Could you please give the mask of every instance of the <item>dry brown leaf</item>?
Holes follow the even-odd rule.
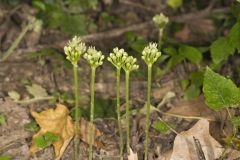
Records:
[[[212,110],[204,103],[203,97],[201,97],[191,100],[182,100],[178,101],[175,105],[174,103],[173,106],[167,113],[175,114],[184,116],[197,117],[202,117],[207,119],[216,120],[218,115]]]
[[[205,156],[206,160],[211,160],[219,158],[221,156],[224,149],[209,133],[209,123],[207,120],[203,119],[197,122],[192,128],[187,131],[182,132],[178,135],[176,137],[174,142],[173,151],[170,160],[195,160],[199,159],[198,156],[196,145],[195,145],[193,137],[194,137],[200,142],[202,150]]]
[[[80,136],[82,141],[88,144],[89,144],[90,140],[89,139],[89,134],[90,134],[89,132],[90,122],[87,121],[82,118],[81,117],[80,124]],[[100,142],[97,138],[101,136],[102,136],[102,132],[93,125],[93,136],[94,134],[93,141],[93,145],[98,148],[104,148],[104,144]]]
[[[32,144],[30,148],[30,152],[33,153],[39,150],[40,150],[33,142],[36,137],[41,136],[47,132],[51,132],[58,135],[60,138],[59,140],[53,143],[56,159],[60,159],[60,158],[74,135],[74,128],[73,124],[72,119],[69,115],[69,111],[67,107],[63,105],[59,104],[58,103],[56,109],[49,109],[45,111],[43,111],[39,113],[32,111],[31,110],[31,115],[33,116],[40,127],[41,128],[39,132],[34,135],[32,139]]]

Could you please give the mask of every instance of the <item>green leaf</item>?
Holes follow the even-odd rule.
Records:
[[[25,130],[26,130],[30,131],[35,132],[39,131],[40,128],[38,126],[36,122],[28,122],[30,123],[26,123],[24,126]]]
[[[37,146],[37,147],[41,148],[45,148],[52,144],[54,142],[59,140],[60,138],[59,136],[55,134],[50,132],[46,132],[44,135],[36,137],[34,140],[34,142]]]
[[[51,132],[46,132],[44,135],[44,137],[47,142],[51,142],[51,143],[59,140],[61,138],[59,136]]]
[[[225,59],[230,55],[234,53],[235,48],[229,43],[229,39],[224,37],[222,37],[213,42],[210,48],[211,52],[211,56],[214,63],[218,64],[219,63]]]
[[[9,97],[15,101],[18,101],[20,98],[20,96],[18,92],[14,91],[9,91],[11,92],[8,92]]]
[[[181,88],[184,90],[186,90],[190,83],[191,82],[187,79],[184,79],[180,81]]]
[[[229,33],[228,37],[229,37],[230,44],[234,47],[238,49],[239,52],[240,50],[240,22],[237,22],[232,28]]]
[[[143,37],[137,37],[137,39],[133,42],[131,44],[131,48],[136,51],[136,52],[141,53],[144,48],[147,44],[146,38],[145,40]]]
[[[34,0],[33,2],[32,0],[32,5],[36,8],[40,10],[45,11],[46,9],[46,7],[44,3],[38,0]]]
[[[184,95],[184,99],[189,99],[187,100],[192,99],[198,97],[200,94],[201,93],[200,88],[193,84],[191,85],[185,90]]]
[[[159,120],[155,121],[152,125],[153,128],[159,132],[163,134],[167,134],[170,129],[165,123]],[[174,126],[170,126],[173,127],[174,129]]]
[[[167,2],[168,6],[169,6],[174,9],[176,9],[182,6],[183,1],[181,0],[167,0]]]
[[[41,86],[37,84],[33,84],[30,86],[26,86],[27,91],[34,97],[36,98],[39,97],[47,97],[48,95],[46,91],[46,89],[45,89]]]
[[[39,136],[34,139],[34,143],[35,143],[37,147],[41,148],[45,148],[51,144],[52,143],[47,142],[44,138],[43,136]]]
[[[4,115],[5,114],[0,113],[0,125],[1,125],[6,123],[6,119]]]
[[[0,160],[12,160],[11,156],[5,155],[0,155]]]
[[[205,103],[211,108],[215,110],[219,110],[225,107],[236,107],[240,102],[240,91],[237,87],[231,80],[224,77],[213,71],[209,68],[207,66],[207,68],[204,75],[203,90],[203,91],[205,98]]]
[[[183,56],[190,61],[196,64],[200,63],[202,60],[202,53],[197,49],[193,47],[185,45],[184,45],[180,47],[179,50],[179,54]]]
[[[198,87],[202,86],[203,82],[203,79],[204,73],[200,71],[196,71],[198,72],[194,72],[190,74],[191,85],[192,84],[193,84],[197,87]]]
[[[240,126],[240,116],[236,116],[238,117],[232,117],[231,119],[231,123],[236,126]]]

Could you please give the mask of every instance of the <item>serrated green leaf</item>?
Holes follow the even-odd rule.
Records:
[[[179,50],[179,54],[181,55],[190,61],[196,64],[200,63],[202,60],[202,53],[197,49],[193,47],[185,45],[184,45],[180,47]]]
[[[224,77],[213,71],[209,68],[207,66],[207,68],[204,75],[203,90],[203,91],[205,98],[205,103],[211,108],[215,110],[219,110],[225,107],[234,107],[240,103],[240,91],[237,87],[231,80]]]
[[[231,29],[228,36],[229,37],[229,41],[232,46],[238,49],[239,52],[240,50],[240,22],[237,22]]]
[[[48,95],[46,91],[46,89],[45,89],[41,86],[37,84],[32,84],[32,86],[26,86],[27,91],[34,97],[36,98],[39,97],[47,97]]]
[[[11,156],[5,155],[0,155],[0,160],[12,160]]]
[[[229,39],[224,37],[222,37],[213,42],[210,48],[211,52],[211,56],[214,63],[218,64],[219,63],[225,59],[230,55],[234,53],[235,48],[230,44],[232,43],[229,43]]]
[[[41,148],[45,148],[51,144],[52,143],[47,142],[44,138],[43,136],[39,136],[34,139],[34,143],[35,143],[37,147]]]
[[[231,123],[236,126],[240,126],[240,116],[236,116],[238,117],[232,117],[231,119]]]
[[[20,98],[20,94],[18,92],[14,91],[9,91],[11,92],[8,92],[9,97],[15,101],[18,101]]]
[[[50,132],[46,132],[44,135],[44,139],[48,142],[51,142],[52,143],[59,140],[61,138],[59,136],[55,134]]]
[[[168,6],[169,6],[174,9],[176,9],[182,6],[183,1],[181,0],[167,0],[167,2]]]
[[[0,125],[7,123],[6,122],[5,116],[1,113],[0,114]]]
[[[35,132],[39,131],[40,128],[38,126],[36,122],[30,122],[26,124],[25,123],[24,128],[29,131]]]

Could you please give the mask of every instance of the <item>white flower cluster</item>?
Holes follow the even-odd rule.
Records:
[[[96,47],[89,47],[87,51],[84,55],[84,58],[90,63],[91,67],[94,67],[95,68],[103,64],[104,55],[103,55],[101,51],[98,51],[94,48]]]
[[[109,57],[107,58],[108,60],[109,61],[117,68],[119,69],[122,68],[125,63],[126,58],[127,60],[128,54],[123,50],[125,49],[114,48],[113,51],[113,53],[110,53]]]
[[[76,36],[72,38],[72,40],[68,42],[67,46],[64,47],[64,51],[67,56],[66,58],[74,65],[77,65],[78,60],[80,59],[81,55],[85,53],[86,49],[86,47],[85,43],[82,43],[80,38]]]
[[[136,64],[137,60],[137,59],[131,56],[128,56],[126,60],[125,61],[125,65],[124,63],[123,68],[127,73],[127,71],[130,72],[134,70],[137,70],[139,67],[140,66]]]
[[[154,16],[153,19],[154,23],[160,28],[164,28],[165,26],[169,21],[168,17],[161,13],[159,14]]]
[[[160,57],[161,53],[162,52],[158,51],[157,44],[155,43],[148,43],[150,44],[146,47],[144,49],[142,53],[142,58],[145,62],[147,65],[151,65],[155,62],[156,62],[159,57]]]

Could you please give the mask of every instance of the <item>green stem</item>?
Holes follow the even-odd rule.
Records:
[[[161,28],[159,29],[158,38],[158,49],[160,50],[162,46],[163,42],[162,40],[163,38],[163,28]]]
[[[129,116],[129,76],[130,72],[128,71],[126,71],[125,80],[126,87],[125,89],[126,93],[125,94],[126,98],[125,96],[126,102],[126,126],[127,142],[127,153],[130,154],[130,131]]]
[[[147,160],[148,158],[148,148],[149,138],[148,140],[149,136],[149,130],[150,114],[150,102],[151,86],[151,82],[152,70],[152,66],[150,65],[148,65],[148,77],[147,88],[148,86],[147,91],[147,103],[146,108],[147,106],[146,111],[146,128],[145,132],[146,136],[145,145],[145,156],[144,160]]]
[[[13,51],[18,45],[21,41],[27,32],[31,27],[33,25],[29,24],[27,25],[26,25],[15,40],[6,52],[4,52],[2,58],[1,57],[0,62],[2,62],[6,60],[13,52]]]
[[[121,122],[120,107],[120,74],[121,68],[117,68],[117,80],[116,84],[117,83],[116,85],[117,89],[116,87],[117,101],[117,117],[118,121],[119,135],[120,152],[120,159],[123,160],[123,136]]]
[[[94,113],[94,92],[95,76],[95,69],[96,68],[92,67],[91,72],[91,105],[90,120],[89,136],[89,160],[92,160],[93,158],[93,151],[92,153],[93,147],[93,129]]]
[[[79,125],[80,115],[79,106],[78,85],[78,72],[77,68],[78,69],[77,65],[75,66],[74,64],[73,68],[74,76],[74,83],[75,99],[75,129],[74,146],[74,160],[78,160],[79,158],[79,145],[80,141],[79,137],[80,139]]]

